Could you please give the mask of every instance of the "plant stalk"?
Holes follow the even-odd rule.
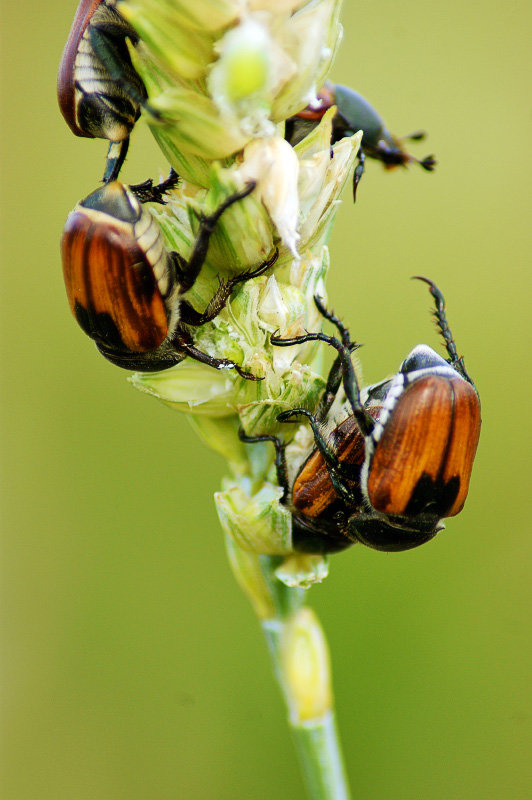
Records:
[[[295,595],[286,603],[285,597],[282,605],[292,607],[292,612],[288,615],[279,615],[261,622],[270,655],[275,675],[289,711],[288,720],[298,755],[309,800],[350,800],[351,796],[344,765],[341,744],[332,699],[324,713],[314,719],[300,720],[295,708],[289,683],[286,679],[286,666],[284,653],[287,629],[296,607],[303,608],[304,593],[296,589],[289,589],[276,580],[272,585],[273,591],[279,594]],[[321,683],[330,683],[330,674],[327,669],[321,677]],[[316,687],[315,691],[324,690],[328,694],[329,686]]]

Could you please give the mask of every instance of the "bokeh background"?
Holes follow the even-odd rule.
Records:
[[[124,373],[100,357],[69,315],[57,248],[65,217],[77,200],[98,185],[106,144],[72,137],[58,113],[55,97],[56,69],[76,5],[74,0],[2,1],[3,160],[1,189],[3,311],[2,438],[4,769],[2,796],[9,800],[266,800],[304,796],[282,707],[255,618],[229,573],[212,499],[224,469],[221,460],[198,443],[185,418],[131,389]],[[408,279],[414,272],[430,275],[445,291],[453,330],[482,396],[484,424],[468,502],[462,515],[448,522],[447,532],[417,551],[388,556],[358,546],[332,559],[330,578],[310,595],[330,637],[340,726],[355,796],[367,800],[483,800],[532,797],[530,641],[530,326],[530,157],[531,127],[529,42],[532,8],[526,0],[433,3],[345,1],[345,40],[331,77],[360,89],[381,111],[394,132],[401,134],[422,127],[430,132],[429,142],[414,146],[420,156],[434,151],[440,164],[433,175],[415,169],[388,174],[370,162],[354,210],[346,193],[331,243],[330,299],[362,342],[365,379],[373,382],[396,368],[410,348],[420,341],[437,344],[427,290]],[[137,181],[167,169],[146,128],[137,126],[124,178]]]

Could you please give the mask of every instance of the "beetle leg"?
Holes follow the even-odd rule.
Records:
[[[345,394],[361,431],[364,436],[370,435],[375,425],[375,421],[373,419],[360,402],[360,392],[356,375],[350,355],[350,349],[343,344],[339,350],[342,366],[342,378]],[[336,347],[337,340],[331,337],[331,344]]]
[[[397,145],[390,147],[386,142],[381,139],[378,143],[370,146],[366,144],[366,156],[381,161],[386,167],[390,167],[400,165],[404,165],[409,159],[403,150]]]
[[[325,307],[320,297],[316,295],[313,300],[319,312],[337,328],[341,336],[341,343],[334,337],[330,337],[329,343],[338,350],[339,354],[330,372],[334,370],[336,374],[329,375],[329,379],[332,383],[332,388],[339,388],[339,372],[342,379],[346,396],[352,408],[363,435],[368,435],[373,430],[374,421],[361,404],[358,383],[350,355],[352,351],[360,345],[351,342],[349,331],[336,315]],[[329,382],[326,391],[329,386]]]
[[[359,162],[356,167],[353,174],[353,202],[356,203],[357,192],[358,186],[363,175],[365,171],[365,163],[366,157],[363,149],[360,146],[357,156]]]
[[[190,338],[185,332],[179,330],[172,339],[172,344],[181,352],[199,362],[206,364],[219,370],[234,369],[243,378],[248,380],[259,381],[263,379],[245,371],[238,365],[230,359],[213,357],[195,347]]]
[[[126,138],[119,142],[110,142],[107,155],[106,165],[103,177],[103,182],[108,183],[117,179],[126,157],[129,146],[129,135]]]
[[[321,341],[330,344],[333,337],[330,337],[322,333],[312,333],[308,332],[303,335],[289,338],[282,338],[277,336],[276,333],[270,335],[270,343],[275,346],[290,346],[305,343],[309,341]]]
[[[413,279],[418,279],[428,284],[430,292],[434,299],[436,308],[434,314],[449,356],[449,362],[454,369],[468,382],[474,387],[474,384],[466,370],[463,358],[459,357],[457,351],[454,339],[451,332],[447,319],[445,308],[445,300],[441,291],[434,282],[427,278],[422,276],[413,276]]]
[[[320,296],[316,294],[313,299],[316,306],[321,315],[335,326],[341,335],[342,344],[349,346],[352,344],[351,341],[349,331],[339,318],[334,313],[326,308]],[[356,348],[359,345],[355,345]]]
[[[348,487],[343,480],[344,467],[336,454],[334,449],[330,447],[328,443],[322,434],[321,425],[316,416],[306,409],[302,408],[296,408],[280,413],[277,418],[278,423],[288,422],[293,416],[302,415],[306,416],[309,420],[313,432],[316,445],[325,461],[329,475],[335,491],[344,502],[349,505],[353,506],[353,497]]]
[[[275,464],[277,476],[277,481],[279,485],[283,490],[283,494],[280,500],[281,504],[286,504],[290,493],[289,485],[285,449],[286,451],[286,443],[282,442],[278,437],[271,435],[247,436],[241,427],[238,433],[240,440],[246,443],[252,443],[265,441],[269,441],[273,443],[275,448]]]
[[[319,421],[324,421],[330,409],[333,404],[339,389],[342,382],[342,364],[340,356],[337,356],[332,365],[329,373],[326,386],[320,399],[316,414]]]
[[[342,381],[342,360],[339,354],[333,363],[328,376],[327,384],[320,401],[317,411],[317,416],[320,421],[325,419],[333,403]],[[348,347],[351,353],[361,345],[351,342],[349,331],[337,316],[325,307],[320,297],[317,294],[314,298],[315,304],[319,312],[337,328],[341,335],[342,343]]]
[[[252,192],[256,185],[256,181],[250,181],[246,184],[246,188],[229,196],[212,214],[208,215],[200,214],[200,224],[192,252],[188,262],[181,258],[179,266],[182,272],[181,279],[181,288],[180,293],[184,293],[190,289],[194,284],[205,261],[208,249],[210,238],[215,229],[217,223],[223,212],[236,202],[246,197]]]
[[[180,318],[182,322],[189,325],[198,326],[205,324],[215,318],[225,306],[235,287],[239,284],[257,277],[262,274],[275,263],[278,257],[278,249],[276,248],[272,257],[264,262],[257,268],[240,274],[230,279],[226,282],[220,279],[219,286],[215,293],[209,302],[204,312],[201,313],[196,310],[186,301],[182,301],[180,311]]]
[[[308,333],[302,336],[283,339],[271,334],[270,341],[274,346],[289,346],[304,343],[308,341],[322,341],[334,347],[338,352],[341,365],[344,390],[362,434],[366,436],[371,433],[375,425],[375,421],[360,402],[360,393],[358,383],[351,359],[351,345],[346,345],[335,338],[322,333]]]
[[[320,399],[316,414],[319,421],[325,421],[330,409],[333,404],[341,384],[343,375],[342,368],[342,358],[338,355],[334,361],[329,372],[326,386]],[[351,353],[360,346],[352,342],[349,347]]]
[[[179,176],[171,166],[169,177],[155,186],[151,178],[141,183],[129,186],[130,190],[134,193],[140,203],[152,202],[165,205],[164,195],[176,186],[179,180]]]

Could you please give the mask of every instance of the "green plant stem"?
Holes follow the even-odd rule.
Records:
[[[289,714],[288,719],[298,754],[309,800],[350,800],[351,794],[348,786],[334,710],[330,710],[320,718],[302,723],[297,721]],[[287,688],[284,683],[281,661],[281,640],[288,615],[302,605],[306,594],[305,590],[288,588],[273,577],[269,586],[278,616],[262,621],[262,625],[276,677],[288,707]],[[274,559],[264,559],[271,562],[275,564]]]
[[[336,722],[334,712],[330,712],[324,719],[311,725],[292,727],[293,734],[310,800],[350,800],[350,794],[344,767]]]
[[[345,772],[340,742],[334,712],[330,711],[321,719],[299,725],[289,718],[289,722],[300,761],[304,779],[307,789],[309,800],[350,800],[350,793]],[[280,639],[282,634],[283,620],[276,618],[263,622],[263,629],[275,672],[283,694],[286,697],[280,664]]]

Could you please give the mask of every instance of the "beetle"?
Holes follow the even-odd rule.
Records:
[[[396,375],[360,392],[351,359],[351,352],[355,348],[344,325],[315,298],[318,309],[340,331],[340,339],[319,333],[286,339],[272,336],[272,343],[278,346],[288,346],[314,340],[326,342],[338,352],[316,415],[303,408],[292,409],[279,415],[278,420],[285,423],[302,414],[310,420],[316,446],[299,470],[291,488],[289,484],[284,443],[276,436],[240,437],[245,441],[272,441],[275,445],[278,482],[284,491],[282,500],[292,511],[295,550],[316,553],[338,552],[356,542],[387,552],[407,550],[427,542],[443,529],[442,519],[459,513],[465,502],[480,431],[480,403],[477,391],[457,351],[447,322],[443,294],[430,280],[416,276],[428,283],[436,304],[436,317],[450,359],[445,360],[427,345],[418,345],[407,356]],[[329,438],[323,434],[323,425],[341,383],[352,413],[333,430]]]
[[[327,82],[318,94],[318,102],[310,105],[286,121],[285,138],[294,146],[306,136],[319,122],[327,110],[335,105],[337,109],[332,125],[331,145],[345,137],[349,137],[362,130],[363,134],[358,155],[359,163],[354,173],[353,190],[356,200],[356,189],[364,171],[366,156],[381,161],[386,169],[417,163],[427,171],[434,171],[437,162],[432,154],[420,160],[409,154],[402,143],[406,140],[420,141],[426,137],[424,131],[418,131],[402,139],[390,134],[378,112],[361,94],[346,86]]]
[[[257,268],[221,282],[204,312],[198,312],[181,296],[194,286],[206,257],[210,238],[219,219],[226,209],[249,194],[256,185],[250,181],[244,189],[231,195],[210,215],[200,215],[198,232],[188,261],[178,253],[167,250],[155,219],[130,188],[116,181],[105,184],[80,202],[68,216],[61,241],[63,270],[67,294],[72,312],[84,332],[95,341],[98,349],[109,361],[123,368],[145,371],[158,371],[174,365],[188,356],[218,369],[235,369],[244,379],[259,380],[229,359],[213,357],[195,347],[192,337],[185,326],[199,326],[213,319],[223,308],[236,285],[261,274],[276,261],[277,252]]]
[[[116,9],[116,0],[80,0],[59,66],[57,86],[58,101],[63,117],[74,134],[81,137],[102,138],[110,141],[104,179],[105,183],[117,179],[127,153],[130,133],[140,114],[140,108],[145,107],[155,118],[160,115],[147,104],[147,93],[143,82],[133,67],[127,44],[128,39],[135,46],[138,42],[137,34]]]

